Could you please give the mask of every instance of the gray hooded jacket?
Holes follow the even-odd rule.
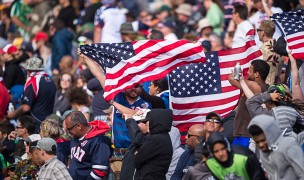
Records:
[[[255,117],[256,115],[263,114],[269,115],[274,117],[282,131],[286,131],[286,136],[288,136],[293,137],[295,140],[297,136],[293,131],[293,127],[296,122],[297,118],[301,118],[299,114],[294,108],[287,106],[279,106],[275,107],[270,110],[261,106],[264,103],[271,100],[271,96],[268,92],[264,92],[264,93],[259,94],[252,97],[246,101],[247,108],[251,116],[251,117]]]
[[[172,125],[171,130],[169,133],[171,139],[173,150],[173,154],[170,166],[169,165],[169,169],[166,175],[166,179],[169,180],[171,179],[172,174],[173,174],[179,159],[181,155],[185,150],[181,147],[180,134],[179,130],[175,127],[173,127]]]
[[[304,156],[302,150],[298,144],[296,143],[295,139],[291,137],[285,136],[285,132],[282,133],[281,129],[272,116],[264,115],[256,115],[251,121],[248,127],[249,128],[254,125],[260,127],[263,131],[265,135],[268,146],[270,151],[268,152],[264,152],[260,151],[260,158],[262,162],[262,165],[268,174],[270,180],[289,180],[304,179]]]

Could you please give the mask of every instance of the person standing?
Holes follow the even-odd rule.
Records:
[[[94,27],[94,43],[118,43],[122,42],[122,40],[120,32],[120,28],[123,23],[126,22],[126,18],[122,11],[115,5],[115,0],[103,0],[101,1],[103,5],[103,6],[98,9],[95,14]]]
[[[294,138],[287,136],[280,128],[276,120],[272,116],[266,115],[256,115],[251,121],[248,127],[248,130],[260,151],[260,158],[263,167],[267,173],[268,178],[271,180],[279,179],[283,180],[296,179],[304,179],[304,157],[303,152],[301,148],[297,143]]]
[[[110,129],[108,125],[101,121],[93,121],[89,124],[86,119],[82,112],[78,111],[72,111],[66,116],[65,121],[65,127],[66,131],[70,133],[73,138],[71,141],[71,160],[70,164],[69,171],[73,179],[101,179],[107,175],[109,159],[111,155],[110,144],[110,139],[103,135]]]
[[[38,152],[38,156],[44,163],[37,174],[38,175],[37,179],[40,180],[44,179],[61,180],[72,180],[72,179],[68,171],[66,166],[60,161],[56,158],[56,147],[57,149],[56,141],[51,138],[42,138],[37,142],[37,146],[35,147],[39,150]]]
[[[17,118],[24,114],[28,114],[34,118],[36,122],[36,131],[38,131],[41,123],[48,115],[52,114],[53,109],[56,90],[55,84],[52,80],[46,73],[43,66],[43,61],[38,58],[30,58],[26,60],[24,67],[27,71],[28,78],[27,79],[21,101],[22,105],[14,111],[8,111],[8,117],[12,119],[13,118]]]

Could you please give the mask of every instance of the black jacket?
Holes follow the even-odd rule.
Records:
[[[25,83],[25,76],[22,71],[22,70],[17,61],[18,60],[12,60],[5,63],[5,70],[3,75],[4,83],[7,89],[9,90],[15,85],[24,85]]]
[[[136,121],[133,119],[127,119],[126,121],[126,125],[128,129],[129,134],[132,142],[124,156],[123,161],[122,167],[120,175],[121,179],[126,180],[133,180],[134,173],[135,169],[134,164],[134,155],[137,150],[138,150],[145,140],[146,134],[141,133]]]
[[[134,164],[136,169],[135,180],[141,179],[148,180],[165,180],[168,169],[171,162],[173,151],[172,145],[170,137],[168,133],[171,130],[173,114],[172,116],[172,110],[162,109],[152,109],[147,115],[146,119],[149,119],[149,126],[150,134],[146,138],[143,144],[137,152],[134,157]]]

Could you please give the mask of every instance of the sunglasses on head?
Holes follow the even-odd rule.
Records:
[[[206,122],[212,122],[216,123],[220,123],[222,122],[218,119],[214,118],[215,119],[206,119]]]

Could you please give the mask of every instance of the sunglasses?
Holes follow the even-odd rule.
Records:
[[[262,31],[264,30],[261,29],[257,29],[257,32]]]
[[[148,123],[146,122],[148,121],[137,121],[137,124],[143,123],[144,124]]]
[[[206,119],[206,122],[221,123],[222,122],[218,119],[214,119],[216,118],[212,119]]]
[[[192,137],[199,137],[199,136],[188,133],[187,132],[187,137],[188,139]]]
[[[80,124],[78,123],[69,128],[67,126],[66,128],[69,132],[78,125]]]

